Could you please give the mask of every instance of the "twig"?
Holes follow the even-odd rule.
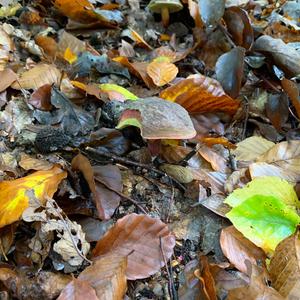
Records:
[[[174,178],[171,176],[160,170],[159,170],[152,166],[145,164],[133,161],[126,158],[120,157],[117,156],[109,152],[102,151],[98,149],[99,150],[96,150],[90,147],[86,147],[85,150],[95,155],[102,156],[110,159],[116,162],[122,163],[126,165],[130,165],[147,169],[156,173],[163,176],[167,176],[172,181],[183,191],[187,190],[186,189],[183,185]],[[93,158],[93,159],[97,161],[97,159]]]
[[[236,44],[235,44],[230,36],[230,35],[225,27],[219,22],[217,26],[218,26],[218,27],[225,36],[227,39],[230,45],[234,48],[236,47]]]
[[[168,283],[170,295],[172,300],[177,300],[178,298],[176,294],[173,280],[172,276],[168,268],[168,263],[164,254],[162,246],[162,239],[163,238],[159,237],[159,241],[160,249],[162,254],[163,260],[165,264],[166,269],[169,281]]]
[[[246,139],[245,138],[245,137],[247,126],[249,115],[249,102],[247,97],[246,96],[244,97],[246,101],[245,108],[246,106],[246,113],[243,129],[242,136],[242,140]]]
[[[108,189],[114,192],[122,198],[123,198],[131,202],[141,210],[144,214],[148,214],[148,213],[138,202],[131,198],[116,190],[110,186],[102,180],[96,177],[94,179],[99,182],[103,185]]]

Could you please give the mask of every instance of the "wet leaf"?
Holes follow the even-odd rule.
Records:
[[[66,285],[66,286],[62,291],[60,295],[57,299],[58,300],[80,300],[86,298],[92,300],[96,300],[100,299],[97,296],[95,291],[87,281],[79,280],[81,279],[76,279],[74,278],[70,283]]]
[[[224,21],[226,22],[227,28],[233,39],[236,45],[243,47],[247,50],[251,48],[254,41],[254,36],[253,31],[248,14],[246,11],[236,6],[232,6],[226,10],[224,16]],[[229,1],[226,1],[226,5],[227,3]]]
[[[207,27],[208,26],[212,26],[217,24],[223,16],[225,8],[225,0],[198,0],[201,18]]]
[[[28,206],[28,197],[26,194],[27,190],[33,189],[36,196],[43,204],[46,200],[45,196],[52,197],[57,190],[58,186],[62,179],[66,178],[67,174],[57,166],[55,166],[51,169],[46,171],[38,171],[28,176],[11,181],[4,181],[0,182],[0,195],[2,199],[1,205],[0,222],[0,228],[10,224],[18,220],[21,216],[23,212]]]
[[[256,159],[273,147],[275,144],[261,137],[256,136],[252,136],[236,144],[237,148],[236,149],[232,151],[232,153],[235,157],[237,160],[246,161],[252,161]]]
[[[38,109],[46,111],[50,111],[52,107],[51,102],[51,93],[52,85],[48,84],[45,84],[32,93],[28,101],[29,104]]]
[[[11,86],[13,88],[18,90],[22,88],[25,89],[38,89],[38,88],[47,84],[51,85],[53,84],[57,86],[59,86],[60,81],[61,77],[61,72],[53,65],[42,64],[44,63],[37,65],[31,69],[27,71],[26,71],[20,75],[18,82],[14,82]]]
[[[132,280],[146,278],[156,273],[165,264],[163,257],[162,252],[167,260],[171,257],[175,243],[175,238],[170,232],[167,227],[168,226],[158,219],[152,218],[146,215],[130,214],[118,220],[117,222],[105,235],[97,244],[93,252],[94,256],[102,255],[113,252],[117,255],[124,256],[128,256],[128,265],[126,271],[126,275],[129,280]]]
[[[89,161],[86,157],[79,153],[72,161],[72,169],[81,171],[92,193],[92,196],[97,208],[99,216],[102,220],[108,219],[114,214],[115,210],[119,205],[121,198],[118,194],[111,190],[106,187],[106,185],[116,191],[121,192],[122,190],[122,182],[120,170],[117,166],[110,165],[100,166],[96,166],[92,167]]]
[[[167,100],[178,103],[186,109],[190,113],[219,112],[225,112],[230,114],[234,114],[237,110],[239,106],[239,101],[233,99],[227,95],[225,93],[219,82],[215,80],[205,76],[198,74],[183,80],[167,88],[160,93],[160,97]]]
[[[221,84],[227,94],[233,98],[238,97],[240,92],[243,77],[244,69],[244,63],[245,49],[241,47],[236,47],[230,51],[220,56],[216,64],[216,73],[217,79]]]
[[[127,287],[127,282],[125,274],[126,269],[127,265],[127,257],[122,255],[121,257],[113,252],[106,255],[101,256],[94,261],[93,265],[88,267],[80,274],[78,278],[87,282],[91,285],[96,292],[98,299],[108,300],[112,299],[117,300],[123,300]]]
[[[151,78],[156,86],[163,86],[165,85],[174,79],[175,79],[178,72],[178,68],[172,63],[167,60],[157,60],[157,59],[153,61],[147,66],[147,73]]]
[[[256,40],[253,47],[253,50],[262,52],[270,56],[274,61],[276,65],[290,76],[295,76],[300,74],[300,55],[298,51],[286,44],[280,39],[275,39],[269,36],[263,35]]]
[[[220,238],[220,244],[223,252],[233,266],[234,266],[243,273],[247,273],[247,267],[245,263],[245,259],[251,262],[251,264],[260,266],[260,265],[265,263],[266,255],[263,250],[254,245],[252,242],[247,239],[237,230],[236,230],[234,226],[230,226],[222,230]]]
[[[289,237],[284,240],[276,247],[275,252],[271,260],[269,267],[269,271],[271,279],[272,285],[285,299],[296,299],[299,297],[300,289],[300,249],[299,228],[296,233]]]

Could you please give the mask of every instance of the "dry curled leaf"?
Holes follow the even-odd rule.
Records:
[[[127,287],[127,280],[125,274],[126,269],[127,265],[127,257],[117,255],[113,252],[106,255],[100,257],[94,261],[93,265],[88,267],[80,274],[78,278],[87,282],[94,288],[99,299],[104,300],[120,300],[124,299],[124,297]]]
[[[18,79],[18,77],[16,73],[12,70],[10,69],[6,69],[2,71],[0,71],[0,76],[1,80],[0,85],[0,92],[2,92],[6,90],[10,85]]]
[[[167,261],[171,257],[175,243],[175,238],[168,229],[167,225],[160,220],[144,215],[140,215],[132,213],[118,220],[116,224],[107,232],[101,240],[99,240],[93,252],[94,256],[104,255],[113,251],[116,255],[123,256],[128,256],[128,265],[126,271],[126,275],[129,280],[132,280],[146,278],[156,273],[159,269],[165,265],[163,255],[164,255]]]
[[[190,113],[220,112],[225,112],[230,114],[234,114],[237,110],[240,104],[238,100],[233,99],[227,95],[225,93],[219,82],[211,78],[198,74],[189,77],[167,88],[160,93],[160,97],[167,100],[175,102],[181,105]]]
[[[295,234],[289,237],[284,240],[276,247],[275,252],[271,260],[269,267],[269,271],[271,279],[272,285],[285,299],[298,299],[300,292],[300,245],[299,228]]]
[[[252,264],[259,265],[264,264],[266,256],[263,250],[255,245],[249,240],[243,236],[243,234],[238,231],[234,226],[230,226],[222,230],[220,238],[220,244],[223,252],[230,262],[233,265],[240,271],[247,274],[247,267],[244,260],[249,260]]]

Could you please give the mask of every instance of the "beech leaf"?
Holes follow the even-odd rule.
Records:
[[[126,216],[118,220],[116,224],[107,232],[101,240],[99,240],[93,252],[94,256],[104,255],[113,252],[118,255],[123,256],[128,256],[128,265],[126,271],[126,275],[129,280],[132,280],[146,278],[156,273],[159,269],[165,265],[162,251],[167,261],[171,257],[175,243],[175,237],[168,229],[167,225],[160,220],[144,215],[139,215],[134,213]]]

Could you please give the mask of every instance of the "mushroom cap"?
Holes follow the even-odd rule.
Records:
[[[125,101],[125,109],[139,111],[141,118],[141,134],[143,138],[148,139],[189,139],[195,137],[196,133],[194,126],[188,113],[183,107],[176,103],[172,102],[156,97],[148,97],[150,98],[145,98],[134,101]]]
[[[161,13],[162,8],[168,8],[169,12],[171,13],[179,11],[184,8],[180,0],[151,0],[148,6],[148,7],[152,12],[157,13]]]

